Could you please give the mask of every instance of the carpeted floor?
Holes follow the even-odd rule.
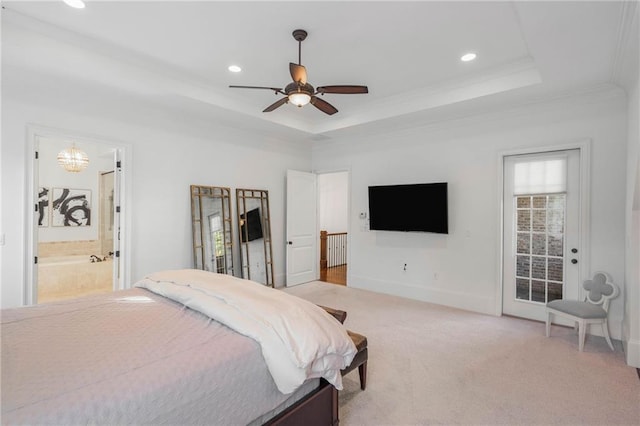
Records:
[[[307,300],[347,311],[346,327],[368,337],[369,355],[367,390],[360,391],[357,369],[344,378],[344,389],[339,393],[341,426],[364,425],[613,425],[640,425],[640,381],[635,368],[625,365],[621,342],[613,341],[617,351],[612,352],[602,337],[587,336],[584,353],[578,352],[577,335],[572,328],[553,327],[551,339],[544,336],[544,324],[510,317],[496,317],[320,282],[312,282],[284,290]]]

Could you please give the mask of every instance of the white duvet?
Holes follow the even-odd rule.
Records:
[[[183,304],[206,315],[238,332],[255,340],[260,344],[265,361],[277,387],[284,395],[293,392],[307,379],[322,377],[338,389],[342,389],[342,380],[340,370],[349,365],[356,353],[356,348],[342,324],[321,308],[305,300],[255,282],[227,275],[191,269],[156,272],[135,283],[135,287],[142,287]]]

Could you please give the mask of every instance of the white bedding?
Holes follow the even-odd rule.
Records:
[[[241,426],[259,425],[318,386],[319,379],[309,380],[294,393],[285,395],[278,390],[265,362],[258,343],[199,313],[142,287],[105,294],[1,311],[1,381],[2,387],[0,413],[2,425],[138,425],[181,425]]]
[[[286,395],[294,391],[309,378],[323,377],[338,389],[342,389],[341,370],[350,364],[357,351],[342,324],[319,307],[307,301],[261,284],[227,275],[191,269],[158,272],[150,275],[136,283],[136,287],[142,287],[183,304],[206,315],[239,333],[252,338],[259,343],[267,366],[279,390]]]

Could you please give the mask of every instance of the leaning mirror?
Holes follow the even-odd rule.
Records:
[[[274,286],[270,221],[268,191],[264,190],[244,189],[236,189],[236,195],[238,222],[238,230],[242,267],[242,277],[273,287]]]
[[[220,273],[233,275],[233,253],[231,203],[230,188],[210,186],[203,186],[191,185],[191,203],[192,219],[194,266],[197,269]]]

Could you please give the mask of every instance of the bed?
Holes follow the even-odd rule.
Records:
[[[134,288],[108,294],[2,311],[2,424],[197,424],[222,425],[299,424],[337,424],[337,390],[342,386],[340,370],[349,365],[356,351],[343,326],[322,308],[283,292],[231,276],[193,270],[178,270],[153,274],[138,282]]]

